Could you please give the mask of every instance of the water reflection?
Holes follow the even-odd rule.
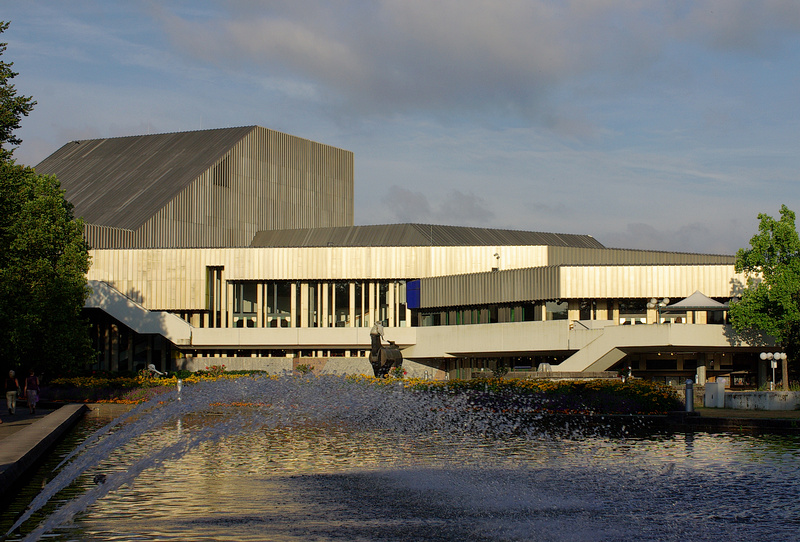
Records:
[[[397,395],[393,418],[357,410],[372,405],[372,398],[343,398],[324,389],[296,389],[263,407],[210,407],[206,396],[203,409],[192,409],[192,389],[184,389],[179,411],[143,415],[100,439],[80,455],[96,454],[57,503],[76,507],[74,523],[63,525],[51,520],[50,540],[640,540],[794,538],[799,526],[800,442],[796,436],[685,433],[608,437],[597,431],[554,433],[539,429],[492,431],[448,410],[447,423],[474,424],[463,430],[417,418],[422,404]],[[54,518],[55,505],[49,504],[43,514],[8,539],[19,540],[46,516]],[[107,474],[110,491],[94,500],[92,492],[103,490],[90,481],[98,471]],[[132,428],[159,415],[162,421],[141,430]],[[308,405],[329,405],[328,413],[309,412]],[[513,421],[498,420],[503,427],[513,427]]]

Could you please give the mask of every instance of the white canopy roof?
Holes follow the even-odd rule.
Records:
[[[718,310],[727,311],[729,307],[727,303],[721,303],[708,297],[699,291],[695,291],[693,294],[683,300],[667,306],[660,312],[681,311],[713,311]]]

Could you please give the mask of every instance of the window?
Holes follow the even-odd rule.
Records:
[[[568,303],[564,301],[549,301],[545,303],[547,314],[547,320],[564,320],[568,319]]]

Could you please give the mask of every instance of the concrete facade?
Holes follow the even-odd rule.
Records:
[[[93,149],[114,148],[114,169],[93,174],[124,187],[142,154],[125,156],[126,148],[153,149],[151,170],[167,178],[170,171],[190,171],[183,177],[150,184],[154,203],[116,221],[95,205],[116,203],[85,191],[88,184],[73,173],[90,167],[67,145],[44,162],[47,172],[74,179],[76,211],[98,220],[87,220],[87,237],[94,240],[89,278],[93,293],[87,304],[98,353],[96,368],[132,370],[150,361],[164,369],[222,365],[279,372],[293,368],[302,360],[323,372],[368,371],[369,328],[378,320],[386,326],[386,338],[400,345],[409,371],[424,377],[463,377],[505,366],[525,370],[547,365],[557,372],[601,372],[630,367],[635,375],[668,381],[702,373],[711,379],[737,371],[759,386],[766,375],[756,356],[768,339],[751,344],[736,336],[726,322],[725,304],[737,295],[745,280],[734,272],[734,256],[609,249],[590,236],[428,225],[353,226],[352,153],[256,127],[161,136],[138,136],[128,141],[79,143]],[[667,308],[700,292],[723,308],[717,311]],[[187,146],[188,163],[160,153],[165,142]],[[201,160],[197,147],[213,149],[213,159]],[[147,233],[154,223],[159,233]]]

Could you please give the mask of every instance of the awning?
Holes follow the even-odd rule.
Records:
[[[682,300],[661,309],[661,312],[709,311],[726,311],[730,308],[727,303],[721,303],[706,296],[699,291],[695,291],[692,295]]]

